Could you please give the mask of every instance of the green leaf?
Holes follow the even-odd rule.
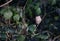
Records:
[[[13,14],[9,9],[8,11],[4,12],[4,15],[3,15],[6,20],[11,18]]]
[[[10,7],[10,8],[13,13],[14,16],[16,14],[19,13],[17,9],[18,8],[12,7]]]
[[[19,41],[24,41],[25,40],[25,36],[23,35],[19,35],[18,38]]]
[[[0,11],[0,15],[1,13],[3,15],[7,10],[8,9],[4,8]]]
[[[56,4],[56,0],[52,0],[52,5]]]
[[[47,39],[50,37],[47,35],[37,35],[36,38]]]
[[[27,6],[32,3],[32,0],[27,1],[28,5],[27,3]]]
[[[19,21],[20,17],[19,14],[15,14],[13,17],[14,21]]]
[[[57,20],[59,19],[59,16],[55,16],[54,19]]]
[[[36,26],[34,25],[30,25],[28,28],[28,30],[32,32],[32,33],[36,30]]]
[[[48,0],[48,2],[52,5],[56,4],[56,0]]]
[[[6,33],[1,33],[1,36],[2,40],[5,40],[7,37]]]
[[[31,9],[29,9],[29,13],[30,17],[32,17],[32,13]]]
[[[41,9],[39,8],[37,8],[36,11],[37,14],[41,14]]]

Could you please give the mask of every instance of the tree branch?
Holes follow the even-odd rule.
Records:
[[[58,37],[59,39],[60,35],[56,36],[52,41],[55,41]]]
[[[2,7],[8,4],[14,0],[11,0],[1,5],[0,6],[1,7]]]

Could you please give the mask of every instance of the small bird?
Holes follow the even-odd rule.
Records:
[[[35,21],[36,19],[36,23],[38,26],[41,22],[42,21],[41,16],[36,16]]]

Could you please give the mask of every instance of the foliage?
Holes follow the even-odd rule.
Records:
[[[59,20],[60,16],[60,4],[59,6],[60,2],[59,4],[60,1],[58,0],[44,0],[46,1],[42,0],[44,1],[40,0],[22,0],[24,1],[20,0],[17,0],[21,2],[19,2],[15,3],[15,1],[18,1],[16,0],[15,0],[11,2],[11,4],[6,5],[8,6],[2,7],[0,9],[1,9],[0,12],[0,37],[1,41],[6,41],[4,40],[11,41],[60,41],[59,39],[60,35],[60,18]],[[42,20],[42,22],[37,26],[35,22],[35,17],[37,16],[41,16]],[[14,1],[14,6],[13,4],[12,6],[13,3]],[[4,3],[3,0],[2,3]],[[22,2],[21,4],[19,3]],[[23,5],[25,6],[20,6]],[[25,4],[22,4],[23,3]],[[16,4],[18,5],[15,5]]]

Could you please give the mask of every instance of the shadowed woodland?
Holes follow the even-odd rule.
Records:
[[[0,0],[0,41],[60,41],[60,0]],[[35,18],[38,16],[40,17],[40,20],[39,22],[36,22],[36,20],[39,20],[39,18]]]

